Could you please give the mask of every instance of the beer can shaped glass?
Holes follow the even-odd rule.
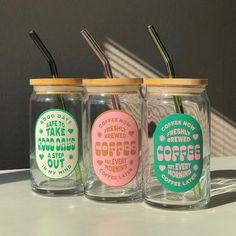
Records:
[[[32,190],[39,193],[52,196],[54,195],[73,194],[83,194],[82,167],[82,119],[84,99],[85,95],[81,79],[59,79],[45,78],[43,79],[31,79],[29,84],[33,86],[33,92],[30,101],[30,169]]]
[[[128,201],[133,201],[141,198],[142,189],[141,186],[142,182],[141,171],[141,117],[142,99],[139,90],[143,79],[84,79],[83,84],[86,88],[88,96],[86,103],[86,121],[85,132],[87,136],[84,154],[84,160],[86,171],[84,178],[85,196],[91,199],[111,202]]]
[[[210,109],[209,100],[205,88],[208,82],[208,79],[162,79],[144,79],[144,85],[146,89],[146,93],[143,116],[143,137],[142,141],[143,163],[143,187],[144,199],[146,203],[156,206],[178,209],[200,208],[204,206],[209,202],[210,196]]]

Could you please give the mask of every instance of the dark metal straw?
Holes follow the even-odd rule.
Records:
[[[56,78],[58,77],[58,73],[56,64],[51,54],[41,40],[37,34],[34,30],[33,30],[29,32],[29,35],[34,42],[35,44],[41,52],[47,61],[49,65],[52,76],[52,77]]]
[[[82,35],[91,48],[97,56],[102,63],[104,67],[104,68],[107,78],[113,78],[113,76],[110,64],[108,59],[105,54],[102,50],[98,44],[92,36],[87,29],[83,29],[81,32]],[[120,106],[119,101],[117,97],[113,95],[112,98],[113,107],[116,109],[120,109]]]
[[[37,34],[34,30],[33,30],[29,32],[29,35],[34,42],[35,44],[41,52],[47,61],[49,65],[51,73],[53,78],[58,78],[58,73],[56,64],[54,60],[54,59],[49,51],[41,40]],[[63,109],[65,110],[65,106],[64,101],[62,95],[58,95],[58,99],[61,103]]]
[[[153,25],[149,25],[147,28],[149,33],[153,40],[153,41],[158,49],[166,65],[169,78],[175,78],[175,74],[173,64],[170,57],[161,40],[158,34]],[[177,96],[173,96],[175,107],[177,113],[184,113],[183,104],[182,106],[182,101],[181,97]],[[200,198],[202,194],[201,189],[200,183],[198,183],[194,188],[194,193],[196,197]]]
[[[149,25],[147,28],[149,33],[153,40],[153,41],[158,49],[166,65],[167,70],[169,78],[175,78],[175,74],[173,64],[170,57],[161,40],[158,34],[153,25]],[[177,96],[175,96],[173,97],[174,101],[177,114],[178,113],[184,113],[184,111],[182,103],[181,98]]]
[[[34,30],[33,30],[29,32],[29,34],[31,38],[39,49],[46,59],[49,65],[51,73],[53,78],[58,78],[58,73],[56,64],[51,54],[41,40]],[[79,182],[81,179],[81,172],[79,164],[79,162],[78,162],[75,169],[76,177],[76,178]],[[63,110],[66,110],[66,108],[63,97],[62,95],[57,95],[58,101],[60,101]]]

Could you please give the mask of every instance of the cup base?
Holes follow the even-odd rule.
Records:
[[[77,195],[81,195],[84,193],[84,189],[82,184],[77,184],[79,183],[73,180],[46,180],[41,182],[40,181],[39,185],[32,185],[32,190],[37,193],[42,195],[49,196],[54,196]]]
[[[175,204],[166,203],[164,202],[160,202],[152,200],[145,198],[144,197],[144,202],[151,206],[164,209],[175,210],[195,210],[204,208],[209,202],[209,199],[204,199],[200,201],[193,203],[185,203],[181,202],[180,204],[175,203]]]
[[[135,202],[142,201],[142,197],[140,192],[140,194],[136,194],[128,196],[111,197],[101,196],[89,195],[85,193],[86,198],[97,201],[99,201],[113,203]]]

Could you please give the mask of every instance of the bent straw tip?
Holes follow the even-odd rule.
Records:
[[[87,33],[89,31],[85,28],[80,31],[83,35],[83,33]]]
[[[35,30],[30,30],[29,33],[29,35],[31,35],[36,33]]]
[[[151,24],[147,26],[147,29],[150,29],[155,27]]]

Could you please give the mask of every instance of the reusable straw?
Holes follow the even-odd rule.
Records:
[[[175,78],[175,74],[173,64],[170,57],[161,40],[158,34],[153,25],[149,25],[147,28],[149,33],[151,36],[161,55],[166,65],[168,76],[170,78]],[[178,113],[184,113],[182,102],[180,97],[176,96],[174,96],[174,101],[177,114]]]
[[[102,50],[96,41],[92,36],[87,29],[83,29],[81,32],[82,35],[89,45],[94,52],[97,56],[103,65],[106,75],[107,78],[113,78],[112,70],[110,64],[110,63],[104,52]],[[116,109],[120,110],[121,109],[118,97],[114,95],[113,94],[112,99],[113,108]],[[138,180],[136,177],[136,181],[138,187]]]
[[[175,78],[175,73],[172,61],[157,32],[154,26],[153,25],[149,25],[148,24],[147,29],[154,43],[158,49],[166,65],[167,71],[169,78]],[[184,113],[181,97],[177,96],[173,96],[175,107],[177,113]],[[201,187],[199,182],[194,188],[194,193],[197,198],[200,198],[202,194],[201,191]]]
[[[51,54],[41,40],[37,34],[34,30],[33,30],[29,32],[29,35],[36,45],[41,52],[43,54],[49,65],[51,72],[53,78],[57,78],[58,77],[58,73],[56,64]]]
[[[47,61],[49,65],[52,77],[54,78],[58,78],[58,73],[56,64],[54,59],[51,54],[42,41],[34,30],[33,30],[29,32],[29,35],[34,42],[35,44],[41,52]],[[62,95],[58,95],[58,99],[61,103],[63,110],[66,110],[64,102]]]
[[[50,68],[51,74],[53,78],[58,78],[58,73],[56,64],[54,59],[51,54],[42,41],[34,30],[33,30],[29,32],[29,35],[34,42],[35,44],[44,56],[48,63]],[[77,180],[80,180],[81,178],[81,172],[80,167],[78,162],[75,168],[75,169],[75,171]],[[60,101],[63,110],[66,110],[66,107],[64,103],[64,99],[63,99],[62,95],[57,95],[58,101]]]
[[[82,35],[91,48],[97,56],[102,63],[106,74],[107,78],[113,78],[113,76],[110,64],[108,59],[105,54],[102,50],[98,44],[92,36],[87,29],[83,29],[81,32]],[[112,100],[113,106],[115,109],[120,109],[120,105],[117,97],[116,96],[112,96]]]

